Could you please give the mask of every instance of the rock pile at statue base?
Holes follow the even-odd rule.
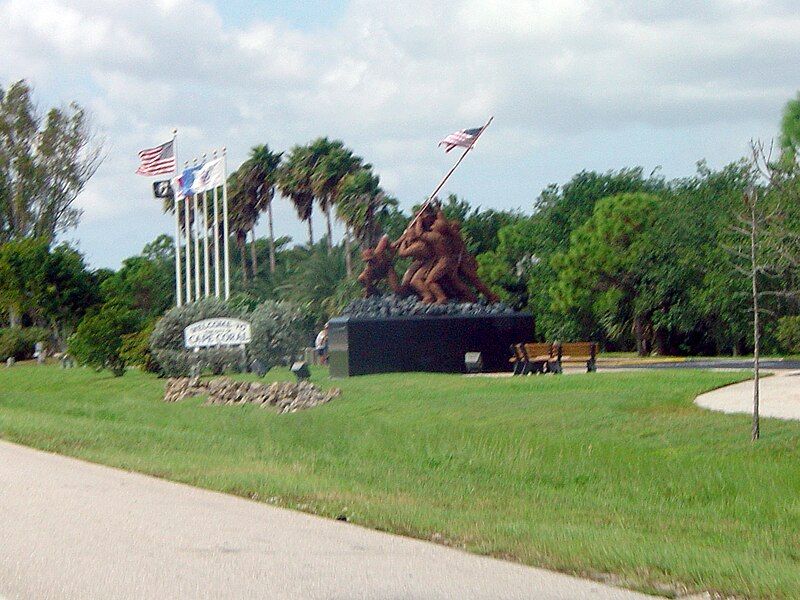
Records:
[[[483,300],[474,303],[451,301],[445,304],[426,304],[420,301],[414,296],[401,297],[393,294],[376,295],[365,298],[353,300],[342,312],[342,316],[374,318],[382,318],[412,316],[499,316],[517,314],[514,309],[503,303],[493,303]]]

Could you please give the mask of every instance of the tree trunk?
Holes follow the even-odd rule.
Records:
[[[353,274],[351,248],[350,231],[348,226],[345,231],[344,242],[345,250],[345,254],[346,274],[348,278],[351,278]]]
[[[634,317],[634,334],[636,342],[636,348],[638,356],[647,356],[646,348],[644,326],[641,317]]]
[[[750,232],[751,250],[751,265],[752,295],[754,315],[754,376],[753,409],[751,436],[752,441],[758,440],[760,436],[759,412],[760,372],[759,356],[760,350],[759,307],[758,299],[759,295],[757,277],[758,272],[757,251],[757,226],[756,201],[754,200],[751,205],[751,228]]]
[[[236,244],[239,250],[243,282],[244,286],[248,286],[247,260],[246,251],[246,233],[237,230],[236,235]]]
[[[329,203],[324,211],[326,219],[327,229],[327,239],[328,253],[329,255],[333,252],[332,235],[332,225],[331,208]]]
[[[10,327],[15,328],[20,327],[20,317],[19,313],[16,308],[12,306],[13,307],[9,307],[8,312]]]
[[[669,336],[663,329],[659,328],[654,331],[654,340],[655,350],[658,355],[663,356],[669,355],[670,351]]]
[[[312,220],[310,216],[307,220],[308,233],[309,239],[309,245],[312,249],[314,245],[313,225]]]
[[[252,271],[253,279],[255,279],[257,274],[257,253],[256,242],[255,225],[251,229],[251,242],[250,246],[251,260]]]
[[[269,237],[270,268],[270,273],[274,274],[276,270],[275,244],[274,235],[274,229],[272,209],[271,201],[266,204],[266,210],[268,219]]]

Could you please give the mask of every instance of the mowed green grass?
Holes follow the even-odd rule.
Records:
[[[346,515],[350,521],[376,528],[440,541],[472,551],[594,577],[612,574],[615,582],[647,591],[712,590],[749,598],[798,598],[800,589],[800,423],[765,420],[762,442],[749,443],[749,418],[702,411],[691,402],[697,393],[743,378],[741,374],[669,371],[516,378],[492,378],[426,374],[392,374],[329,382],[321,370],[314,373],[316,383],[341,387],[343,397],[317,409],[285,415],[254,407],[203,406],[200,398],[170,405],[161,401],[165,381],[134,371],[119,379],[82,369],[22,366],[0,370],[0,437],[52,451],[328,516]],[[268,377],[290,379],[291,374],[283,370]]]

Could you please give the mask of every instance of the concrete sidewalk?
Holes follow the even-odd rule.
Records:
[[[800,371],[778,371],[768,377],[760,379],[760,391],[759,412],[760,416],[796,420],[800,420]],[[698,396],[695,401],[700,406],[711,410],[729,413],[753,413],[753,381],[749,380],[709,392]]]
[[[225,495],[0,442],[0,598],[260,598],[301,599],[519,598],[545,600],[636,600],[647,596],[556,573],[474,555],[430,543],[396,536]]]

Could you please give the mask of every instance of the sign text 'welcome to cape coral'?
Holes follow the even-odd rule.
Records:
[[[192,323],[184,329],[185,348],[195,348],[221,346],[237,346],[249,343],[251,339],[251,328],[250,323],[238,319],[226,318],[212,318]]]

